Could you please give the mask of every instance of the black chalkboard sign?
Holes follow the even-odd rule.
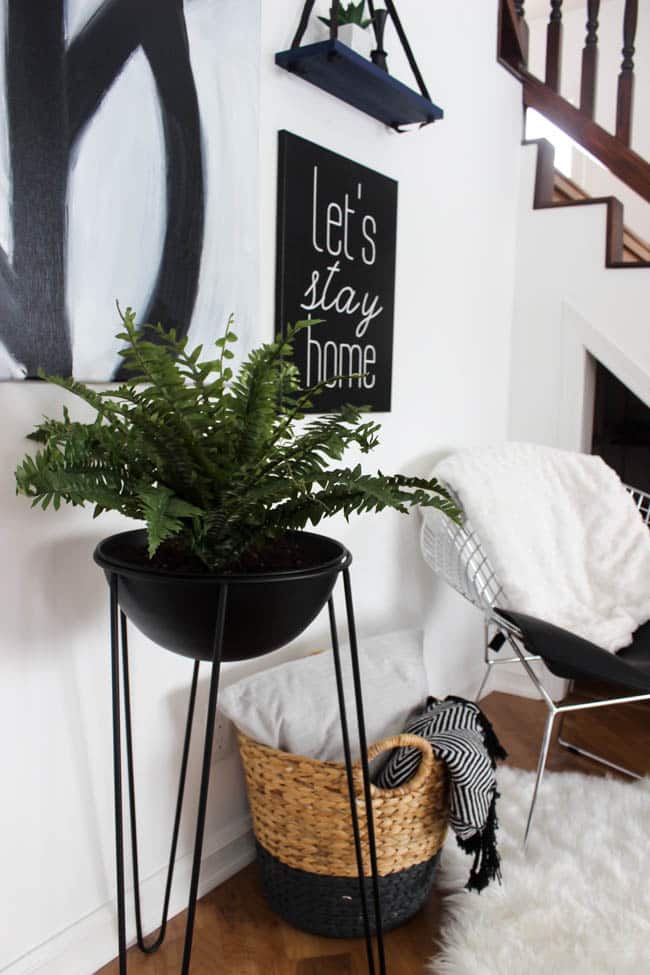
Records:
[[[396,181],[283,130],[279,134],[276,309],[277,331],[303,318],[325,319],[325,323],[305,329],[297,338],[295,358],[305,387],[327,379],[329,384],[317,401],[317,412],[332,411],[344,403],[367,406],[374,411],[389,411],[391,406],[392,352],[397,204],[397,185]],[[332,378],[362,373],[362,378]]]

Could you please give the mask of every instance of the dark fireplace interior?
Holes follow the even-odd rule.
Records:
[[[613,374],[597,361],[593,433],[592,442],[592,453],[601,456],[619,475],[623,482],[650,493],[650,408],[636,396]]]

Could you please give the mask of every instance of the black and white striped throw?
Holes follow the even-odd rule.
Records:
[[[494,878],[501,879],[499,858],[496,841],[497,818],[496,811],[497,788],[495,771],[497,759],[505,759],[506,753],[499,742],[490,723],[476,704],[461,698],[450,696],[442,701],[431,697],[427,700],[425,710],[409,720],[404,731],[424,738],[430,742],[435,755],[447,765],[450,779],[450,822],[460,848],[475,856],[466,888],[480,891]],[[393,788],[402,785],[413,776],[422,757],[418,749],[405,747],[395,750],[377,777],[376,784],[384,788]]]

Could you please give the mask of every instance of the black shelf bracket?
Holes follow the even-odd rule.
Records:
[[[275,55],[276,64],[398,131],[402,131],[405,125],[427,125],[443,117],[443,110],[432,101],[414,56],[393,0],[385,0],[386,11],[376,9],[373,0],[368,0],[377,45],[370,62],[337,40],[340,0],[333,0],[330,18],[330,36],[328,40],[304,46],[300,46],[316,0],[306,0],[291,48]],[[419,89],[415,91],[389,74],[386,65],[386,53],[383,49],[383,33],[387,17],[391,19]]]

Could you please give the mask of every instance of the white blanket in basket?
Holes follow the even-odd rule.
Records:
[[[598,457],[533,444],[507,443],[498,446],[460,451],[437,465],[434,475],[451,486],[480,537],[504,590],[503,605],[548,621],[580,635],[613,652],[629,644],[635,629],[650,618],[650,533],[640,517],[635,504],[616,473]]]

